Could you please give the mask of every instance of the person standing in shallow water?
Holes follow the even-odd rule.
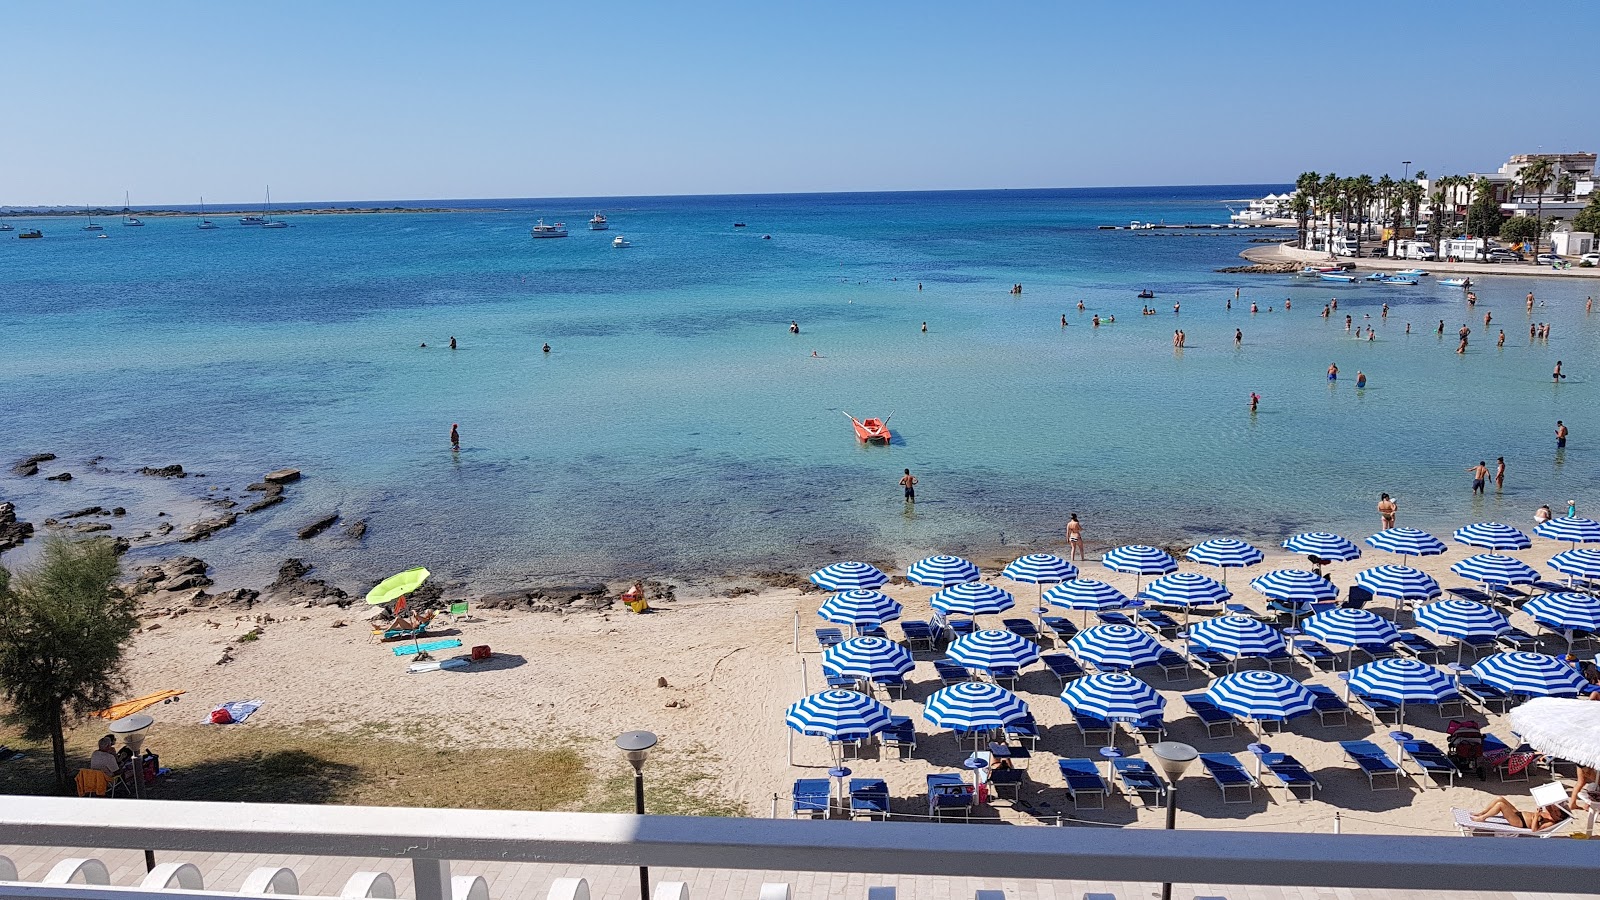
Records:
[[[1397,503],[1386,493],[1381,493],[1377,507],[1384,530],[1395,527],[1397,512]]]
[[[899,483],[904,489],[905,502],[909,504],[915,504],[915,486],[919,480],[913,476],[907,467]]]
[[[1070,515],[1066,528],[1066,534],[1069,545],[1069,559],[1086,560],[1083,544],[1081,524],[1078,516],[1075,512]]]
[[[1555,433],[1557,440],[1557,449],[1566,447],[1568,435],[1568,429],[1561,420],[1558,420]]]
[[[1488,474],[1488,469],[1485,461],[1482,460],[1474,466],[1468,467],[1467,470],[1473,476],[1472,491],[1475,494],[1483,494]]]
[[[450,436],[450,440],[453,451],[460,451],[460,437],[457,423],[453,423],[451,427]]]
[[[1502,490],[1504,481],[1506,468],[1504,457],[1497,457],[1497,464],[1494,475],[1497,491]]]

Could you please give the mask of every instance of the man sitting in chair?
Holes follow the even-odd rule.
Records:
[[[97,749],[91,754],[89,767],[102,772],[110,779],[116,779],[121,772],[122,766],[115,749],[115,735],[108,734],[99,739]]]

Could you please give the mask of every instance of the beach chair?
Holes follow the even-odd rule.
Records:
[[[971,673],[965,668],[946,659],[934,660],[936,672],[942,684],[947,686],[972,680]]]
[[[1383,724],[1386,720],[1390,723],[1397,723],[1400,712],[1400,706],[1394,702],[1375,697],[1352,688],[1350,693],[1360,705],[1366,708],[1371,714],[1375,722]]]
[[[1337,718],[1337,724],[1342,726],[1348,724],[1349,705],[1334,691],[1325,686],[1306,683],[1304,686],[1314,695],[1314,711],[1318,714],[1321,726],[1329,726],[1331,718]]]
[[[856,627],[856,635],[862,637],[876,637],[888,640],[887,633],[881,624],[864,624]]]
[[[1315,791],[1321,787],[1319,783],[1306,767],[1291,755],[1284,753],[1267,753],[1260,758],[1264,771],[1271,774],[1286,790],[1289,795],[1299,801],[1303,802],[1315,799]],[[1305,797],[1298,796],[1295,791],[1303,788],[1307,792]]]
[[[950,816],[958,816],[964,821],[968,821],[975,805],[975,796],[971,785],[967,784],[961,775],[942,773],[926,775],[928,795],[928,817],[937,820]]]
[[[997,796],[1016,801],[1020,793],[1020,788],[1026,778],[1026,770],[1015,766],[1008,767],[1002,766],[992,769],[988,774],[988,783]]]
[[[907,648],[913,651],[920,649],[931,651],[935,649],[938,634],[927,622],[919,620],[907,620],[899,623]]]
[[[1074,711],[1073,716],[1075,724],[1086,745],[1092,745],[1107,746],[1112,743],[1114,728],[1111,722],[1088,714]]]
[[[1135,613],[1139,624],[1158,636],[1165,637],[1174,637],[1181,626],[1177,620],[1173,619],[1165,611],[1154,609],[1140,609]]]
[[[1025,618],[1004,618],[1001,623],[1005,629],[1013,634],[1031,641],[1038,642],[1040,638],[1040,634],[1033,622]]]
[[[844,639],[841,629],[832,627],[815,628],[815,636],[818,643],[822,649],[826,649],[841,643]]]
[[[1084,676],[1085,672],[1083,668],[1074,658],[1066,654],[1047,654],[1040,657],[1040,661],[1044,663],[1051,673],[1057,677],[1064,691],[1068,682]]]
[[[899,675],[882,674],[871,679],[871,683],[878,688],[882,689],[885,695],[893,699],[903,699],[907,685],[904,677]]]
[[[1495,597],[1477,588],[1447,588],[1446,592],[1457,598],[1479,603],[1491,607],[1495,604]]]
[[[880,742],[885,749],[894,749],[901,760],[916,750],[917,743],[917,735],[914,722],[909,716],[891,716],[889,727],[880,733]]]
[[[437,617],[443,619],[442,624],[453,626],[460,622],[467,621],[477,621],[476,617],[472,616],[470,612],[470,603],[466,600],[457,600],[450,602],[445,610],[439,613]]]
[[[1353,585],[1348,588],[1346,598],[1342,605],[1348,608],[1358,609],[1363,608],[1375,598],[1372,592],[1358,585]]]
[[[1512,698],[1508,693],[1472,674],[1463,673],[1456,677],[1456,684],[1459,692],[1486,710],[1505,714],[1512,702]]]
[[[1229,753],[1200,753],[1199,759],[1203,767],[1217,785],[1222,794],[1223,803],[1253,803],[1253,788],[1256,782],[1235,756]],[[1237,792],[1241,788],[1245,793],[1242,799],[1237,799]],[[1230,800],[1230,790],[1235,792],[1234,799]]]
[[[1381,790],[1376,785],[1377,778],[1393,776],[1394,782],[1393,789],[1399,789],[1402,770],[1379,746],[1369,741],[1355,740],[1357,741],[1341,741],[1340,745],[1345,754],[1369,779],[1369,786],[1372,791]]]
[[[1565,814],[1565,818],[1540,830],[1534,830],[1511,825],[1498,815],[1483,822],[1474,821],[1469,810],[1452,807],[1452,816],[1462,836],[1527,837],[1546,838],[1564,833],[1575,825],[1577,820],[1567,801],[1566,788],[1559,783],[1548,783],[1533,788],[1530,792],[1535,809],[1550,806],[1556,807]],[[1591,826],[1594,818],[1592,812],[1589,817]]]
[[[1491,733],[1483,732],[1483,763],[1498,772],[1502,783],[1512,781],[1525,781],[1529,779],[1528,770],[1538,758],[1538,754],[1524,743],[1514,749]]]
[[[1192,661],[1198,662],[1214,673],[1226,672],[1234,663],[1230,658],[1216,651],[1205,649],[1191,643],[1187,645],[1187,657]]]
[[[1438,700],[1436,704],[1439,714],[1444,717],[1465,716],[1467,707],[1465,698],[1458,691],[1454,691]]]
[[[859,686],[859,680],[856,676],[843,674],[831,667],[823,666],[823,674],[829,689],[857,690]]]
[[[1537,651],[1541,641],[1536,637],[1519,628],[1513,627],[1495,638],[1495,643],[1501,647],[1510,650]]]
[[[1145,741],[1147,745],[1157,743],[1164,739],[1166,733],[1163,722],[1163,717],[1160,713],[1143,719],[1133,720],[1128,723],[1131,728],[1138,732]]]
[[[1488,653],[1496,652],[1498,638],[1489,636],[1474,636],[1476,637],[1458,638],[1457,643],[1468,650],[1476,658]]]
[[[1287,648],[1278,648],[1260,656],[1270,670],[1291,670],[1293,665],[1293,659]]]
[[[975,621],[970,619],[950,619],[946,621],[946,627],[951,633],[956,638],[967,636],[974,633],[977,629]]]
[[[1020,750],[1025,744],[1027,752],[1036,748],[1040,735],[1038,724],[1031,713],[1021,719],[1008,723],[1004,729],[1007,742],[1016,742]]]
[[[850,814],[852,820],[860,817],[871,818],[878,817],[885,821],[890,818],[889,791],[886,783],[883,779],[867,778],[852,778],[849,785],[850,795]]]
[[[842,733],[828,739],[831,748],[836,749],[841,758],[860,758],[860,751],[872,736],[866,733]]]
[[[1046,616],[1041,619],[1044,628],[1051,633],[1054,639],[1058,644],[1069,640],[1079,632],[1078,627],[1065,617]]]
[[[1400,651],[1392,644],[1382,643],[1368,643],[1357,645],[1355,649],[1368,657],[1373,661],[1389,658],[1394,658],[1401,655]]]
[[[1103,809],[1106,795],[1109,791],[1109,787],[1093,760],[1084,758],[1058,759],[1058,767],[1066,783],[1067,793],[1075,808]],[[1084,806],[1083,801],[1091,797],[1096,801],[1094,806]]]
[[[1016,684],[1020,676],[1018,668],[1008,667],[995,667],[984,670],[995,684],[1004,686],[1013,691],[1016,689]]]
[[[793,817],[820,818],[827,818],[831,807],[831,780],[826,778],[817,779],[798,779],[794,782],[792,811]]]
[[[1186,681],[1192,678],[1194,671],[1188,659],[1168,648],[1162,648],[1159,655],[1153,664],[1162,669],[1165,679],[1170,682],[1180,675],[1182,680]]]
[[[1185,703],[1206,728],[1208,738],[1227,737],[1233,736],[1235,720],[1233,716],[1217,707],[1202,694],[1182,695]],[[1218,734],[1216,729],[1225,727],[1226,731],[1222,734]]]
[[[1330,670],[1337,668],[1338,657],[1316,640],[1298,639],[1294,642],[1294,653],[1298,655],[1311,667],[1315,669]]]
[[[1444,649],[1418,634],[1407,632],[1402,632],[1399,638],[1392,646],[1402,654],[1426,663],[1436,663],[1443,657]]]
[[[1096,615],[1101,624],[1110,624],[1125,625],[1131,627],[1135,625],[1134,621],[1125,614],[1117,611],[1096,612]]]
[[[1119,758],[1112,760],[1113,769],[1117,776],[1123,795],[1138,795],[1147,807],[1164,807],[1168,796],[1168,785],[1155,770],[1144,760],[1136,758]]]
[[[75,777],[75,788],[77,797],[94,796],[115,797],[119,791],[125,795],[132,796],[130,788],[120,775],[110,775],[100,769],[84,768],[78,770]]]
[[[1415,776],[1427,775],[1436,779],[1443,777],[1449,786],[1453,787],[1455,778],[1459,773],[1459,769],[1447,755],[1429,741],[1418,739],[1400,742],[1401,754],[1400,763],[1404,772],[1404,763],[1408,759],[1416,763],[1420,770]]]

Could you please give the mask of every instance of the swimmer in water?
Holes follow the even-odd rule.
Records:
[[[1237,328],[1236,328],[1235,337],[1235,342],[1236,346],[1242,345],[1242,330]]]
[[[926,321],[924,321],[921,326],[921,332],[925,334],[928,330]],[[1065,321],[1063,316],[1063,325],[1065,325]]]
[[[1367,379],[1363,372],[1358,370],[1356,378],[1356,386],[1358,389],[1366,387]]]
[[[1506,338],[1505,331],[1502,329],[1498,332],[1497,347],[1504,347]]]
[[[1284,303],[1286,312],[1287,311],[1291,310],[1291,306],[1292,302],[1291,298],[1286,298]]]
[[[1084,302],[1080,300],[1077,304],[1077,311],[1085,311],[1085,306]]]
[[[1338,368],[1336,364],[1330,363],[1327,372],[1327,380],[1331,382],[1337,380],[1338,374]]]
[[[1258,393],[1252,391],[1250,395],[1250,409],[1253,414],[1257,411],[1261,398]]]
[[[460,451],[460,438],[458,428],[458,424],[452,423],[450,434],[450,440],[453,451]]]
[[[1060,321],[1061,327],[1067,327],[1067,317],[1062,313]]]
[[[1097,313],[1092,319],[1092,326],[1096,328],[1100,327],[1100,318]]]
[[[543,353],[548,354],[551,352],[551,347],[547,342],[543,344],[542,351]]]
[[[796,321],[792,320],[788,330],[792,334],[800,334],[800,329]]]

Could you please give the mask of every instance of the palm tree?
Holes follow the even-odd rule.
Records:
[[[1314,207],[1320,183],[1320,176],[1312,170],[1301,174],[1296,181],[1295,201],[1291,201],[1291,207],[1295,212],[1299,229],[1299,249],[1306,249],[1309,223],[1312,208]]]
[[[1312,206],[1311,201],[1306,193],[1297,191],[1290,200],[1289,208],[1297,222],[1298,234],[1297,242],[1300,249],[1306,248],[1308,222]]]
[[[1376,189],[1375,183],[1370,175],[1363,174],[1353,179],[1352,192],[1356,214],[1356,256],[1361,256],[1361,241]]]
[[[1570,202],[1574,193],[1576,185],[1573,176],[1569,173],[1564,173],[1555,181],[1555,190],[1557,194],[1563,202]]]
[[[1322,207],[1320,211],[1326,215],[1327,225],[1325,234],[1324,247],[1331,256],[1333,251],[1332,240],[1334,219],[1338,208],[1339,199],[1341,195],[1343,180],[1335,174],[1330,173],[1323,177],[1320,187]]]
[[[1535,259],[1540,251],[1540,236],[1543,232],[1542,217],[1542,205],[1544,193],[1555,179],[1552,162],[1548,157],[1542,157],[1523,167],[1520,173],[1522,182],[1526,189],[1534,191],[1537,198],[1537,226],[1534,239]]]
[[[1436,248],[1436,252],[1442,252],[1442,245],[1445,235],[1445,229],[1443,225],[1443,209],[1447,199],[1447,187],[1439,186],[1432,191],[1429,196],[1432,235]],[[1441,178],[1434,183],[1441,186],[1447,179]]]

